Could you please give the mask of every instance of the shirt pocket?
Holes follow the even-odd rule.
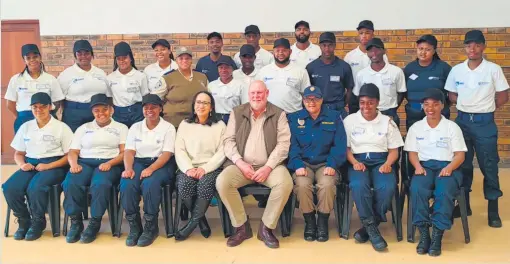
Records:
[[[298,140],[300,146],[304,148],[304,147],[308,147],[311,145],[312,139],[311,133],[305,129],[299,129],[296,134],[296,136]]]
[[[130,93],[139,93],[140,91],[140,83],[139,85],[138,81],[129,81],[127,84],[127,92]]]
[[[334,140],[334,139],[336,132],[336,127],[334,123],[335,122],[329,122],[333,124],[321,124],[321,131],[320,140],[323,145],[326,144],[330,145]],[[328,121],[323,121],[326,122]]]

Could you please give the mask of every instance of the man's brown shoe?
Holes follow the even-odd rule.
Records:
[[[227,242],[227,246],[230,247],[234,247],[239,245],[245,240],[249,239],[253,237],[253,235],[251,227],[249,223],[249,219],[247,219],[247,221],[241,226],[236,228],[235,230],[235,234],[234,234],[228,238]]]
[[[263,222],[261,220],[257,236],[258,239],[264,242],[267,247],[272,248],[279,248],[279,242],[277,238],[273,235],[272,230],[265,226]]]

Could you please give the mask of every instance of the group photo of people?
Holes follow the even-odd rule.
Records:
[[[10,79],[5,95],[6,108],[15,118],[13,129],[15,134],[11,144],[17,169],[2,185],[3,195],[18,224],[12,240],[37,241],[48,227],[46,215],[52,186],[58,185],[63,194],[62,208],[71,223],[64,239],[69,243],[93,243],[99,235],[103,216],[124,218],[129,227],[124,238],[127,247],[149,247],[159,236],[159,219],[165,197],[162,187],[170,185],[174,196],[190,214],[183,224],[176,227],[171,239],[183,241],[196,234],[209,238],[213,232],[224,232],[218,227],[209,225],[206,215],[208,209],[218,206],[225,210],[222,221],[232,225],[234,231],[226,239],[226,247],[236,247],[254,236],[244,204],[246,194],[239,191],[248,185],[269,189],[269,195],[254,194],[258,207],[264,209],[255,235],[268,249],[281,247],[275,228],[289,228],[295,209],[303,215],[304,232],[291,234],[310,242],[327,242],[330,238],[330,217],[346,219],[348,201],[352,198],[361,228],[352,233],[356,243],[370,243],[375,251],[387,251],[389,247],[380,230],[380,224],[399,220],[386,217],[389,212],[402,218],[402,207],[410,208],[407,224],[418,230],[416,254],[435,256],[442,255],[443,237],[463,211],[472,216],[470,191],[482,189],[487,209],[487,225],[472,228],[502,228],[498,199],[503,195],[499,180],[498,130],[494,112],[508,102],[509,85],[501,67],[485,58],[486,38],[481,30],[469,30],[463,38],[465,61],[453,66],[442,60],[438,51],[439,39],[429,33],[416,39],[415,58],[402,69],[389,60],[384,41],[376,36],[374,22],[363,19],[357,27],[359,45],[342,58],[334,54],[338,40],[333,32],[321,32],[316,43],[311,42],[311,25],[299,20],[294,27],[295,40],[276,38],[270,52],[260,45],[261,31],[257,25],[246,25],[244,32],[246,42],[233,57],[223,54],[223,35],[215,31],[207,35],[209,55],[195,59],[192,47],[172,46],[169,39],[151,39],[155,62],[143,68],[137,67],[133,49],[128,42],[120,41],[114,46],[112,72],[108,74],[94,65],[94,47],[85,39],[75,41],[72,51],[75,62],[56,77],[46,72],[41,50],[35,43],[25,43],[20,51],[26,66]],[[483,186],[473,186],[475,157],[483,177]],[[400,186],[409,180],[407,206]],[[111,202],[118,203],[119,217],[110,213]],[[459,206],[458,195],[463,197],[465,208]],[[396,109],[405,107],[405,117]],[[456,117],[451,119],[451,109],[456,109]]]

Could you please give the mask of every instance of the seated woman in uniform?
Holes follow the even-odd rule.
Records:
[[[125,125],[115,121],[111,118],[113,110],[111,99],[104,94],[93,95],[90,103],[95,120],[84,124],[77,129],[73,139],[69,156],[70,171],[62,185],[65,194],[64,209],[71,219],[71,226],[66,238],[67,243],[74,243],[79,240],[83,243],[90,243],[94,241],[100,228],[102,218],[107,208],[111,194],[113,186],[117,186],[120,178],[124,151],[124,147],[128,129]],[[82,233],[84,227],[81,214],[87,210],[87,185],[91,196],[90,208],[91,216],[87,229]]]
[[[441,253],[441,244],[444,231],[450,229],[452,224],[452,216],[455,204],[455,198],[460,190],[463,177],[461,171],[457,169],[463,163],[467,149],[461,129],[456,123],[447,119],[441,114],[445,104],[445,97],[443,92],[436,88],[427,89],[422,101],[426,117],[422,120],[415,123],[410,129],[407,135],[404,149],[409,152],[409,159],[416,170],[411,180],[410,193],[412,208],[413,225],[417,226],[420,232],[420,240],[416,250],[418,254],[427,254],[438,257]],[[434,202],[431,213],[429,209],[429,201],[433,196]],[[431,238],[429,228],[432,224],[432,236]]]
[[[73,134],[70,128],[50,115],[52,104],[50,96],[44,92],[37,92],[31,98],[30,105],[35,119],[22,124],[10,146],[15,149],[14,160],[19,168],[2,186],[6,202],[18,219],[19,228],[14,235],[15,240],[25,239],[29,241],[38,239],[42,234],[46,226],[45,212],[47,211],[48,197],[48,191],[50,186],[61,183],[64,178],[68,168],[67,155]],[[30,215],[25,202],[25,194],[29,199]]]
[[[349,184],[363,227],[354,234],[356,241],[363,243],[369,240],[376,251],[383,251],[388,245],[378,230],[378,223],[386,221],[386,213],[391,204],[396,186],[395,171],[391,168],[398,159],[398,148],[403,146],[403,141],[397,126],[391,118],[381,113],[377,110],[380,98],[379,89],[375,84],[369,83],[362,86],[359,95],[359,101],[360,109],[357,113],[349,115],[344,121],[348,142],[347,160],[352,164],[348,170]]]
[[[143,73],[137,70],[134,58],[133,53],[128,43],[124,42],[120,42],[114,46],[114,67],[113,72],[107,76],[110,85],[114,108],[113,119],[129,127],[130,127],[135,123],[143,120],[142,107],[141,102],[143,96],[149,93],[147,76]]]
[[[172,183],[176,170],[173,156],[176,130],[173,125],[162,119],[162,108],[163,102],[158,95],[149,94],[144,96],[142,100],[144,120],[134,124],[129,130],[126,142],[124,161],[125,170],[122,174],[120,185],[121,204],[125,211],[130,228],[126,241],[126,246],[138,246],[143,247],[152,244],[159,234],[158,220],[159,206],[161,199],[161,186]],[[143,197],[144,207],[143,206],[145,223],[142,233],[142,228],[139,205],[141,196]]]
[[[206,238],[210,236],[211,231],[204,215],[215,192],[215,185],[217,176],[221,172],[220,168],[225,160],[222,138],[226,125],[217,118],[215,114],[215,101],[212,95],[208,92],[200,92],[195,95],[192,105],[193,112],[189,117],[181,122],[177,135],[175,146],[176,160],[179,169],[177,175],[177,184],[180,197],[187,208],[192,212],[192,216],[187,225],[178,231],[174,237],[178,240],[185,240],[198,225],[202,234]]]

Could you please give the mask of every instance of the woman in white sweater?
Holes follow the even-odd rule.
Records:
[[[220,168],[225,159],[223,148],[222,137],[227,126],[216,117],[214,97],[208,92],[202,91],[194,95],[192,106],[192,114],[180,123],[176,138],[175,150],[176,160],[179,170],[177,174],[177,185],[179,194],[186,207],[192,212],[192,216],[187,225],[178,231],[175,236],[176,240],[185,240],[197,226],[200,226],[201,233],[206,238],[210,236],[211,230],[204,215],[215,192],[215,183],[217,177],[221,171]]]

